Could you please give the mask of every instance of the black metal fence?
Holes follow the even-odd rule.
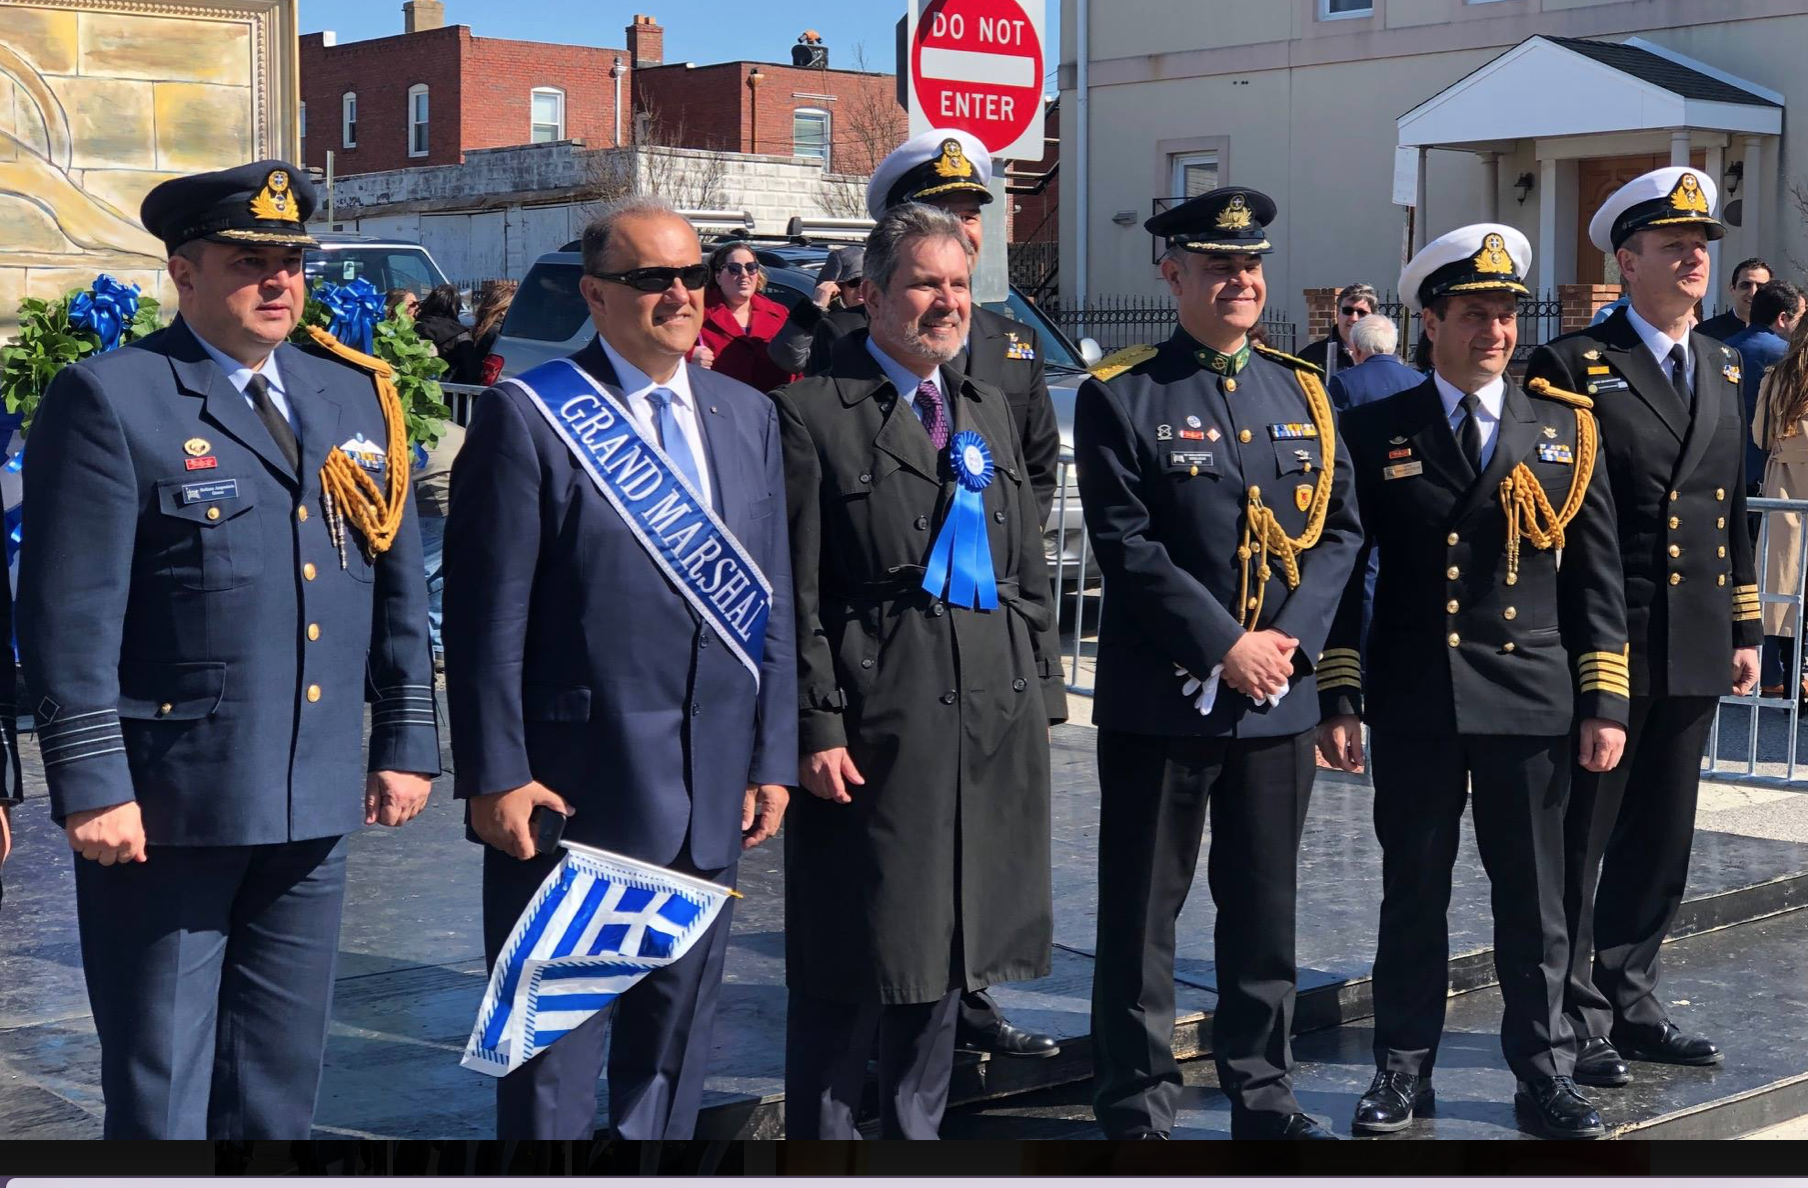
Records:
[[[1535,348],[1557,337],[1561,332],[1562,304],[1557,296],[1548,292],[1523,298],[1520,303],[1518,340],[1513,359],[1514,365],[1524,365]],[[1390,292],[1384,295],[1376,312],[1391,319],[1400,330],[1399,355],[1412,362],[1421,333],[1420,321],[1394,293]]]
[[[1051,300],[1041,306],[1071,338],[1093,337],[1107,353],[1133,345],[1161,342],[1171,335],[1177,319],[1175,304],[1171,298],[1145,295],[1096,295],[1081,305],[1065,305]],[[1296,324],[1278,317],[1265,317],[1261,323],[1262,336],[1269,347],[1292,354],[1298,347]]]

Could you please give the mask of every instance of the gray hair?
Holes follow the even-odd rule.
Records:
[[[581,241],[581,251],[584,272],[593,274],[603,271],[615,227],[623,220],[636,217],[669,216],[682,221],[682,217],[671,203],[662,198],[650,195],[631,195],[603,205],[583,230]]]
[[[1357,300],[1363,300],[1367,301],[1372,311],[1379,307],[1379,296],[1375,288],[1365,283],[1358,282],[1346,286],[1337,293],[1337,301],[1340,306],[1345,302]]]
[[[1357,321],[1351,329],[1349,345],[1367,355],[1385,355],[1394,353],[1398,344],[1398,329],[1390,318],[1379,314],[1370,314]]]
[[[971,259],[973,250],[957,218],[945,210],[922,203],[910,202],[890,208],[879,218],[867,239],[864,278],[883,291],[889,289],[907,245],[922,239],[947,239],[958,243]]]

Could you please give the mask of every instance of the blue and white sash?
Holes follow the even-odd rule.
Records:
[[[773,589],[750,555],[614,395],[570,359],[558,359],[503,382],[516,384],[543,414],[635,536],[678,591],[729,646],[758,683]]]

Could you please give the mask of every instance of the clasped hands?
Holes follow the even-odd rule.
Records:
[[[1221,679],[1233,689],[1257,700],[1263,700],[1280,693],[1292,678],[1294,659],[1299,643],[1297,639],[1273,628],[1245,633],[1223,657]]]

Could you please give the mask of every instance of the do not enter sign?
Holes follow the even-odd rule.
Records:
[[[911,134],[933,129],[959,129],[975,135],[995,158],[1038,160],[1044,155],[1042,95],[1045,66],[1043,43],[1043,0],[916,0],[910,40]]]

